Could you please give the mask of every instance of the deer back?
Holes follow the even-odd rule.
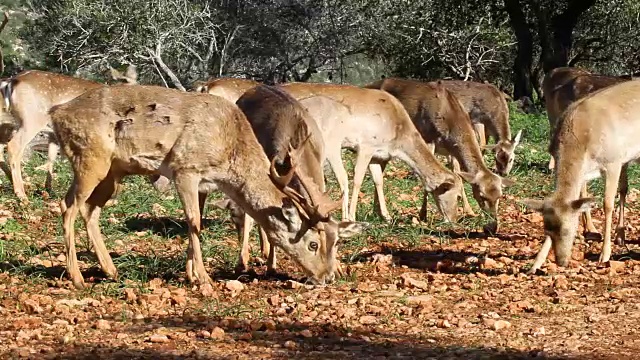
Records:
[[[197,91],[219,96],[224,98],[231,102],[235,103],[246,91],[261,83],[250,79],[230,78],[217,78],[206,82],[205,84],[198,86]]]
[[[275,159],[276,168],[280,174],[289,171],[291,167],[289,153],[291,148],[302,148],[299,168],[301,172],[312,178],[315,183],[319,185],[324,181],[321,164],[324,159],[324,145],[321,132],[311,115],[290,95],[278,87],[261,84],[249,89],[240,97],[236,103],[246,116],[255,134],[269,159]]]

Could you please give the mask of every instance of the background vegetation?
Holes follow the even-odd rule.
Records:
[[[573,65],[612,75],[632,74],[640,71],[640,2],[636,0],[485,0],[481,1],[439,0],[249,0],[4,0],[0,9],[9,10],[12,22],[0,38],[7,66],[5,76],[30,68],[58,71],[104,80],[109,66],[118,67],[135,64],[141,73],[141,82],[188,88],[192,82],[222,75],[249,77],[268,82],[297,81],[329,81],[361,84],[386,74],[427,79],[438,78],[457,78],[493,82],[517,99],[523,96],[538,99],[541,80],[545,71],[558,66]]]

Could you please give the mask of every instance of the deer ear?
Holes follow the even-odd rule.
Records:
[[[596,200],[595,198],[580,198],[582,199],[575,200],[570,203],[572,209],[575,211],[580,212],[578,213],[589,211]]]
[[[221,209],[227,209],[229,206],[231,202],[229,198],[225,198],[214,202],[213,205],[218,208]]]
[[[360,233],[366,229],[371,225],[366,222],[355,222],[343,221],[338,224],[338,234],[339,238],[344,239],[349,238],[356,235]]]
[[[475,175],[472,174],[468,172],[456,172],[457,176],[458,175],[467,182],[472,184],[475,179]]]
[[[522,133],[522,129],[518,131],[518,132],[514,138],[512,142],[514,147],[517,146],[520,142]]]
[[[524,199],[520,201],[520,202],[530,209],[538,212],[542,212],[544,208],[544,200],[528,199]]]
[[[289,231],[293,232],[297,232],[301,228],[302,224],[301,214],[300,214],[298,209],[294,202],[290,198],[286,197],[281,201],[283,201],[282,208],[282,213],[285,219],[289,223],[287,224]]]
[[[516,181],[506,178],[502,178],[502,186],[505,187],[512,186],[516,184]]]

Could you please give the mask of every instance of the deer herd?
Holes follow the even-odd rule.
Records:
[[[162,192],[172,181],[182,204],[188,226],[187,279],[200,284],[212,281],[204,266],[199,237],[207,196],[217,190],[226,196],[215,205],[230,210],[242,245],[238,263],[239,270],[246,271],[249,265],[249,233],[255,222],[259,227],[262,255],[267,258],[268,271],[276,270],[276,247],[300,266],[312,283],[330,283],[341,270],[337,251],[339,240],[364,232],[370,225],[356,219],[360,190],[367,168],[375,186],[375,208],[384,220],[391,221],[384,194],[383,177],[387,163],[394,158],[406,163],[421,179],[425,194],[420,217],[426,218],[428,193],[433,196],[437,208],[446,221],[457,223],[459,197],[465,214],[475,215],[464,192],[463,181],[470,184],[475,201],[491,218],[484,227],[486,233],[498,232],[503,188],[514,183],[506,177],[513,167],[516,149],[522,138],[522,130],[512,137],[506,96],[493,85],[468,81],[440,80],[427,82],[389,77],[365,86],[318,83],[292,83],[269,85],[246,79],[220,78],[199,84],[191,92],[138,84],[134,67],[123,74],[113,69],[111,75],[118,84],[104,84],[51,72],[29,70],[3,80],[0,85],[3,101],[3,114],[12,120],[3,126],[0,160],[18,198],[28,203],[21,168],[24,152],[32,138],[44,130],[48,137],[48,159],[40,169],[47,171],[47,187],[51,184],[56,156],[61,149],[73,170],[73,181],[61,203],[68,275],[77,288],[85,286],[76,258],[74,221],[80,213],[102,270],[111,279],[118,274],[102,238],[99,222],[101,210],[116,193],[124,176],[144,175]],[[545,240],[530,271],[534,273],[544,263],[552,247],[558,264],[567,265],[582,212],[585,232],[596,232],[588,211],[594,200],[587,195],[586,183],[602,174],[605,178],[603,246],[600,261],[607,262],[611,255],[611,231],[614,202],[619,183],[620,200],[616,239],[624,241],[624,207],[627,190],[627,164],[640,156],[640,142],[633,140],[640,135],[640,82],[596,75],[577,68],[557,68],[546,75],[543,86],[551,132],[550,146],[556,189],[546,200],[522,200],[528,207],[543,213]],[[342,196],[334,200],[325,186],[325,161],[334,173]],[[351,189],[341,151],[346,148],[356,153]],[[483,158],[484,150],[493,150],[496,168],[490,170]],[[448,157],[451,170],[436,158],[436,153]],[[341,208],[340,220],[331,214]],[[3,154],[6,143],[8,167]],[[493,137],[495,145],[486,144]]]

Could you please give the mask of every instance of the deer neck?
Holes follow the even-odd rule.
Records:
[[[557,159],[555,175],[555,188],[554,197],[568,201],[575,200],[579,198],[582,187],[585,181],[585,170],[586,160],[584,155],[579,156],[558,156]]]
[[[496,143],[501,142],[507,142],[511,140],[511,135],[509,122],[507,117],[502,114],[493,118],[488,124],[488,134],[492,135],[496,139]]]
[[[463,171],[475,174],[479,172],[487,172],[491,171],[486,167],[477,139],[470,126],[469,126],[468,131],[463,131],[459,132],[459,136],[456,136],[453,144],[450,143],[449,149],[449,153],[458,160]],[[454,127],[454,129],[461,129],[458,127]]]
[[[402,137],[397,150],[391,155],[400,159],[409,165],[413,170],[419,174],[427,191],[431,192],[444,182],[448,180],[453,182],[455,177],[453,173],[443,166],[435,157],[431,152],[419,133],[415,131],[416,132]]]

